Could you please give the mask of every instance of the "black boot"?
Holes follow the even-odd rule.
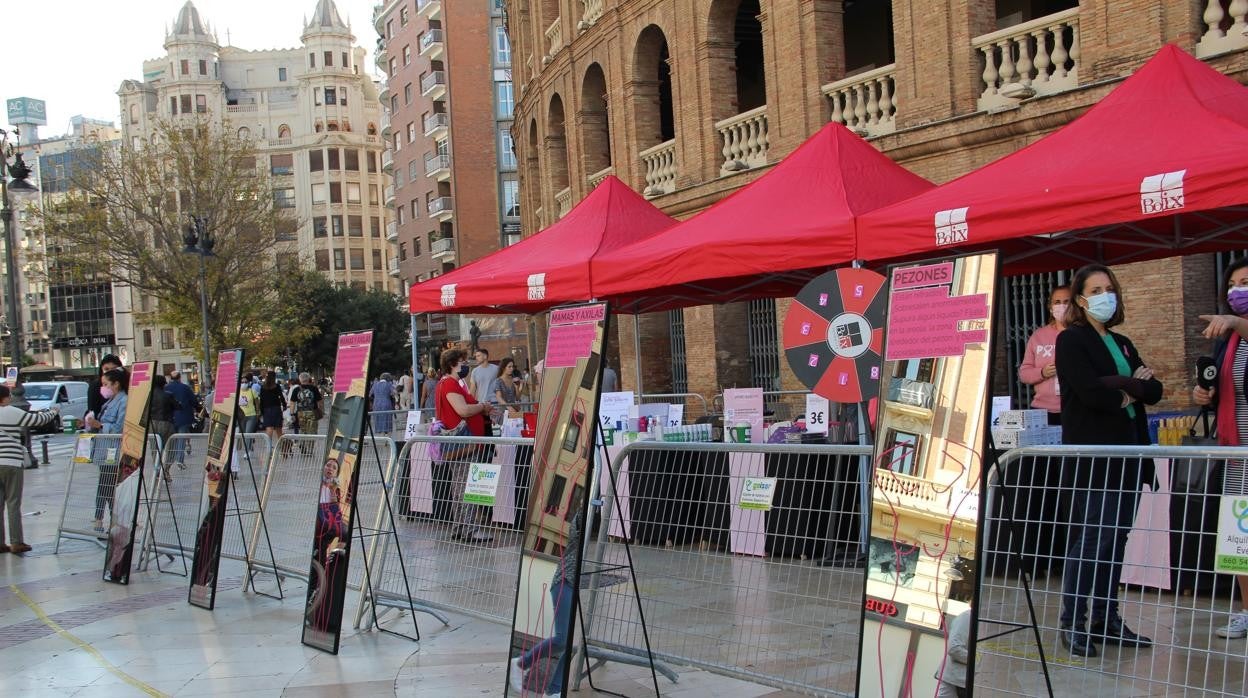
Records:
[[[1062,646],[1073,655],[1085,657],[1096,657],[1099,653],[1088,633],[1071,627],[1063,626],[1058,633]]]
[[[1090,633],[1095,641],[1105,644],[1111,644],[1123,647],[1138,647],[1142,648],[1151,647],[1152,639],[1139,635],[1126,626],[1118,616],[1108,620],[1093,621],[1090,629]]]

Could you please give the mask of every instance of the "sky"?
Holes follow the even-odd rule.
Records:
[[[163,46],[167,26],[172,24],[186,0],[3,0],[0,22],[8,31],[0,44],[0,99],[30,97],[46,101],[48,125],[39,128],[39,136],[46,138],[69,132],[69,119],[76,114],[119,123],[119,103],[116,93],[123,79],[142,79],[142,61],[166,55]],[[220,42],[244,49],[290,48],[298,46],[304,18],[313,13],[318,0],[194,0],[202,18],[214,29]],[[378,0],[335,0],[340,14],[351,26],[357,43],[369,52],[363,68],[377,78],[372,56],[378,37],[372,23],[372,10]]]

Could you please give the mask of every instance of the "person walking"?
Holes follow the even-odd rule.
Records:
[[[101,394],[106,401],[101,408],[99,419],[89,415],[85,421],[90,431],[100,434],[122,434],[128,399],[129,373],[123,368],[114,368],[101,376]],[[105,505],[112,509],[113,495],[117,482],[117,462],[120,449],[120,439],[115,446],[93,449],[93,459],[99,466],[94,516],[94,531],[104,531],[103,514]],[[104,455],[100,456],[101,449]]]
[[[457,348],[444,351],[441,358],[442,375],[436,387],[435,418],[441,425],[442,435],[471,436],[485,436],[491,409],[490,402],[480,403],[461,383],[469,371],[465,353]],[[480,511],[477,505],[464,503],[463,499],[470,464],[467,459],[459,458],[443,462],[451,470],[453,525],[452,539],[462,538],[481,543],[489,542],[493,538],[479,528],[478,517]]]
[[[1145,406],[1158,403],[1164,389],[1128,338],[1110,330],[1126,319],[1121,287],[1110,268],[1092,263],[1076,271],[1071,285],[1075,300],[1068,311],[1069,325],[1056,339],[1056,363],[1061,395],[1063,445],[1146,445],[1150,442]],[[1156,487],[1153,458],[1067,458],[1062,486],[1072,493],[1070,508],[1071,528],[1064,566],[1059,640],[1074,656],[1097,657],[1096,643],[1148,648],[1152,641],[1127,627],[1118,613],[1118,585],[1128,534],[1133,524],[1142,483]],[[1085,628],[1089,603],[1091,607],[1091,625]]]
[[[618,392],[619,388],[619,381],[617,372],[612,368],[610,364],[606,363],[604,358],[602,385],[601,392]]]
[[[300,384],[292,391],[291,408],[296,414],[300,434],[314,435],[319,433],[319,421],[323,414],[321,393],[314,384],[311,375],[304,371],[300,376]],[[302,443],[300,452],[306,455],[310,453],[311,443]]]
[[[1248,378],[1248,297],[1248,257],[1242,257],[1230,263],[1223,280],[1223,286],[1226,290],[1226,314],[1198,316],[1208,323],[1203,335],[1216,340],[1214,362],[1220,368],[1216,387],[1208,389],[1197,386],[1192,391],[1193,402],[1204,408],[1214,408],[1218,444],[1222,446],[1248,446],[1248,394],[1244,391]],[[1235,575],[1239,596],[1239,610],[1233,613],[1226,625],[1214,631],[1220,638],[1235,639],[1248,637],[1248,575]],[[1248,497],[1248,462],[1243,459],[1228,459],[1223,466],[1222,497]]]
[[[406,410],[411,409],[413,402],[413,387],[414,383],[411,369],[406,369],[398,382],[398,401],[399,409]]]
[[[252,379],[251,374],[247,374],[240,385],[237,399],[238,409],[242,419],[241,429],[243,434],[258,433],[260,429],[259,390],[258,384]]]
[[[149,405],[149,431],[157,435],[162,452],[168,451],[170,441],[175,431],[173,421],[173,413],[175,406],[174,398],[166,391],[167,382],[164,376],[156,375],[152,379],[151,397]],[[167,468],[163,458],[158,458],[159,471],[163,473],[166,482],[171,481],[171,475]]]
[[[373,433],[378,436],[388,436],[393,430],[396,395],[392,376],[388,372],[382,374],[372,387],[370,391],[373,426]]]
[[[23,431],[44,426],[53,422],[60,415],[57,407],[36,412],[28,412],[11,404],[11,389],[0,384],[0,499],[7,513],[7,545],[4,518],[0,516],[0,553],[24,554],[33,548],[24,541],[21,509],[25,466],[28,454],[22,437]]]
[[[283,432],[284,413],[287,408],[287,401],[283,389],[277,384],[274,372],[270,372],[266,375],[258,396],[257,403],[261,418],[261,424],[272,444],[282,443],[281,439]],[[289,445],[283,444],[283,456],[289,456]]]
[[[180,372],[176,369],[170,372],[165,390],[173,398],[174,404],[173,416],[174,434],[187,434],[192,433],[197,411],[199,406],[197,397],[189,386],[182,382]],[[182,440],[183,445],[174,451],[173,456],[179,468],[184,467],[185,458],[188,454],[190,446],[189,441]]]
[[[426,373],[425,380],[422,381],[422,391],[421,408],[424,410],[434,410],[436,401],[436,392],[438,381],[438,376],[434,369],[430,368]]]

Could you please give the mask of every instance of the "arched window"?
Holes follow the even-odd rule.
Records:
[[[377,136],[377,129],[374,123],[371,122],[367,124],[366,134],[370,136]]]
[[[715,47],[711,56],[711,85],[734,86],[731,90],[720,89],[712,104],[712,118],[717,121],[766,105],[766,89],[762,29],[759,17],[760,9],[758,0],[718,0],[712,5],[708,23],[708,44]]]
[[[314,126],[314,132],[318,133],[322,132],[324,128],[322,121],[320,119],[316,119]]]
[[[280,139],[289,139],[291,136],[291,131],[288,125],[284,124],[278,126],[277,137]]]
[[[244,126],[238,129],[237,134],[239,140],[249,140],[251,135],[249,128]]]
[[[546,150],[548,154],[548,169],[550,173],[552,189],[557,193],[569,187],[569,170],[566,141],[566,123],[564,106],[562,98],[556,93],[550,100],[547,117]]]
[[[633,86],[634,116],[637,127],[639,146],[644,149],[674,139],[675,130],[670,59],[667,40],[662,30],[653,24],[643,30],[639,36],[634,56]]]
[[[582,81],[580,100],[581,105],[580,118],[583,141],[582,153],[584,170],[587,175],[595,174],[612,166],[606,79],[602,67],[597,63],[593,63],[587,70]]]
[[[138,104],[131,104],[129,108],[129,116],[131,124],[139,124],[139,111]]]

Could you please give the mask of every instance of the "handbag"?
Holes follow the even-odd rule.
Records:
[[[443,462],[454,461],[466,461],[472,454],[478,445],[470,443],[440,443],[439,448],[440,453],[438,459]],[[464,437],[472,436],[466,419],[462,419],[456,427],[448,430],[444,429],[439,435],[445,436]]]
[[[1175,493],[1206,493],[1211,491],[1221,467],[1221,462],[1210,460],[1204,457],[1176,458],[1172,460],[1170,489]],[[1188,434],[1182,437],[1181,446],[1214,447],[1219,446],[1216,434],[1217,426],[1216,413],[1211,424],[1209,418],[1210,410],[1203,408],[1200,417],[1204,432],[1203,436],[1198,436],[1195,423],[1190,427]]]

